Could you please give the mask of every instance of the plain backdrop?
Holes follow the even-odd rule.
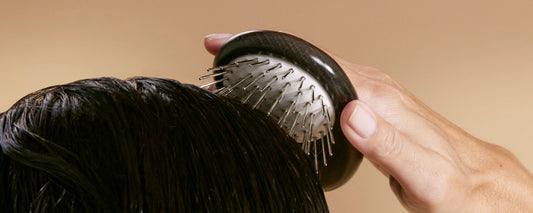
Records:
[[[84,78],[107,76],[122,78],[137,76],[169,77],[186,83],[201,84],[197,79],[211,65],[213,57],[203,50],[203,38],[206,34],[223,32],[234,33],[256,29],[282,30],[291,32],[351,61],[380,68],[388,73],[428,105],[475,136],[508,148],[532,171],[533,157],[530,153],[533,147],[533,1],[496,1],[478,0],[418,1],[414,0],[396,1],[312,1],[306,0],[278,1],[102,1],[74,0],[64,1],[0,0],[0,111],[4,111],[24,95],[47,86],[65,83]],[[365,160],[355,176],[342,188],[326,193],[331,212],[405,212],[389,188],[388,180]]]

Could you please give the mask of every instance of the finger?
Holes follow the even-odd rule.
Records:
[[[347,104],[342,112],[340,121],[343,132],[348,140],[367,158],[377,166],[385,174],[389,174],[395,177],[401,183],[412,182],[418,178],[421,171],[421,167],[427,166],[426,162],[422,162],[418,159],[427,159],[427,151],[407,140],[405,136],[396,129],[389,123],[382,118],[376,115],[366,104],[359,100],[355,100]]]
[[[389,177],[389,184],[391,189],[398,199],[404,206],[404,207],[409,209],[410,206],[406,203],[409,199],[410,201],[409,196],[407,196],[405,191],[400,184],[394,177],[390,176]]]
[[[219,49],[224,43],[225,42],[233,36],[233,34],[223,33],[219,33],[217,34],[213,34],[207,35],[204,39],[204,45],[207,51],[214,55],[215,54],[217,53]]]

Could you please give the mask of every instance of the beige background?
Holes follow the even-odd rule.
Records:
[[[532,140],[533,134],[533,1],[475,1],[453,0],[440,2],[408,0],[404,1],[319,1],[266,1],[262,2],[244,1],[93,1],[83,0],[61,1],[18,1],[0,0],[0,111],[4,111],[23,95],[43,87],[89,77],[112,76],[122,78],[134,76],[152,76],[172,78],[185,82],[198,84],[197,78],[210,66],[212,57],[203,50],[203,35],[216,32],[236,33],[253,29],[285,30],[301,36],[349,60],[383,69],[430,106],[477,137],[502,145],[513,151],[529,169],[533,170]],[[388,187],[388,180],[366,161],[347,185],[326,195],[332,212],[400,212],[404,211]]]

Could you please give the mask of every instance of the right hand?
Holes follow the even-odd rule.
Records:
[[[341,116],[341,126],[345,135],[352,144],[390,180],[390,186],[404,207],[413,212],[533,212],[533,176],[510,152],[499,146],[487,143],[472,136],[437,113],[424,104],[385,73],[377,69],[359,65],[334,57],[348,75],[358,93],[360,99],[351,102],[345,107]],[[462,103],[456,103],[459,108]]]

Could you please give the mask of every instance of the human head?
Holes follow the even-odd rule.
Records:
[[[136,78],[124,81],[112,78],[96,78],[46,88],[25,96],[0,116],[0,206],[10,212],[142,212],[208,211],[221,212],[323,212],[327,210],[322,189],[309,161],[292,139],[284,134],[276,125],[254,110],[191,85],[185,85],[173,80],[152,78]]]

